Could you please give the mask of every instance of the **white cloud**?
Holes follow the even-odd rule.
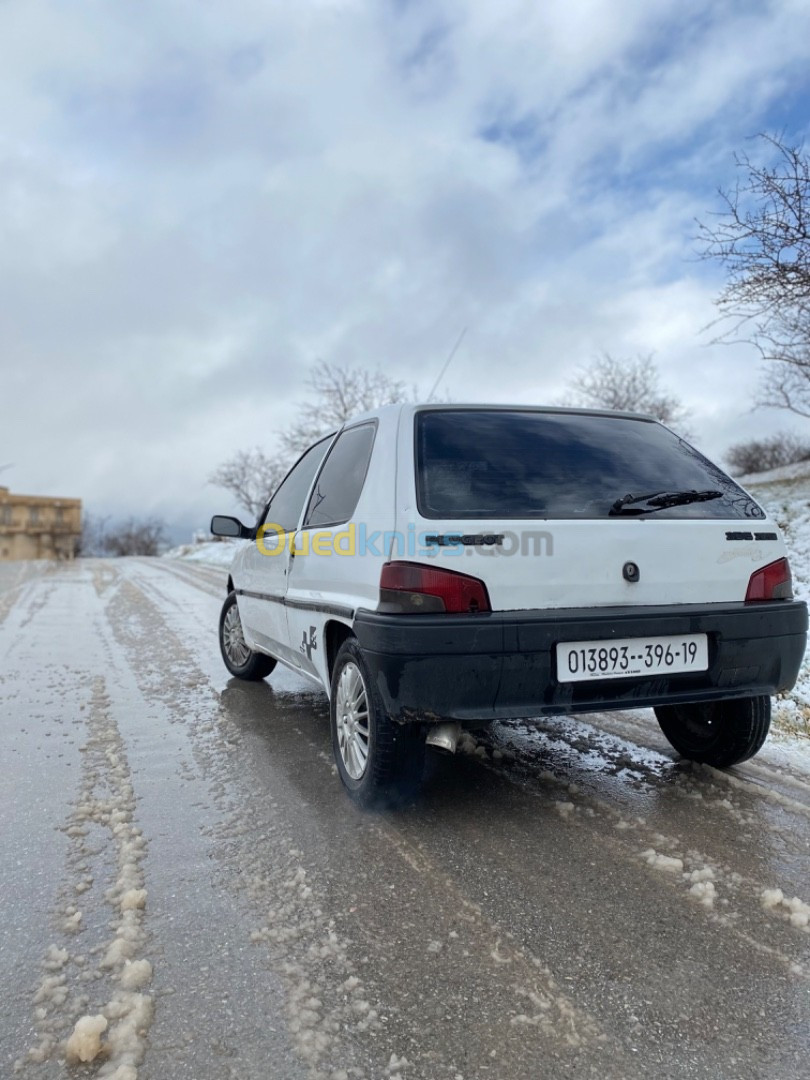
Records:
[[[176,0],[117,6],[95,0],[68,7],[50,0],[9,0],[0,6],[0,203],[0,410],[0,459],[17,461],[5,478],[14,488],[79,494],[100,511],[162,511],[178,521],[204,520],[217,498],[205,478],[220,460],[239,446],[268,445],[302,391],[306,366],[319,359],[381,366],[428,389],[463,325],[470,329],[446,380],[454,396],[499,400],[554,399],[570,371],[604,349],[618,355],[654,351],[666,382],[692,403],[702,444],[719,453],[741,422],[757,376],[752,350],[705,346],[719,274],[693,258],[694,218],[713,208],[713,188],[732,177],[732,152],[759,128],[798,122],[786,95],[801,85],[810,55],[810,17],[804,5],[590,0],[402,3],[328,2],[278,5],[244,0],[223,7]]]

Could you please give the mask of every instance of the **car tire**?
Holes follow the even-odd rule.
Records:
[[[421,784],[425,752],[425,732],[419,724],[398,724],[387,714],[356,639],[348,638],[339,649],[332,672],[330,700],[330,718],[333,752],[342,783],[353,800],[362,807],[397,805],[416,794]]]
[[[219,643],[224,662],[229,672],[237,678],[250,681],[259,681],[271,673],[276,666],[277,660],[265,654],[252,651],[247,645],[245,641],[238,609],[236,593],[232,591],[228,595],[222,607],[219,622]]]
[[[662,731],[670,743],[683,757],[720,768],[728,767],[744,761],[755,755],[763,745],[769,731],[771,714],[771,699],[765,695],[741,699],[656,707],[654,711]]]

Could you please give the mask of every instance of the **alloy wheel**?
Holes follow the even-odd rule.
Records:
[[[342,761],[348,775],[354,780],[360,780],[365,772],[367,766],[369,751],[369,710],[367,693],[362,673],[356,664],[349,660],[342,669],[338,683],[336,698],[336,712],[338,743]]]
[[[228,609],[223,620],[223,647],[228,658],[235,667],[243,667],[247,662],[250,656],[250,650],[245,641],[237,606],[234,602]]]

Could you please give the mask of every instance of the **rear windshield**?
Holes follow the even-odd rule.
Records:
[[[639,512],[661,518],[762,518],[764,513],[740,487],[690,445],[654,421],[605,416],[523,411],[450,410],[419,412],[416,417],[417,499],[423,518],[567,519],[607,517],[615,503],[625,497],[696,491],[721,493],[704,501],[654,508],[645,502],[625,502],[621,513]]]

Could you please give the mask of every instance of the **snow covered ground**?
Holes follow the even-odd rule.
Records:
[[[247,541],[235,540],[221,540],[181,545],[174,548],[165,553],[164,558],[181,559],[192,562],[214,565],[224,567],[229,567],[237,551]]]
[[[224,1080],[398,1080],[485,1080],[545,1076],[582,1080],[740,1080],[806,1080],[810,1046],[807,1006],[810,971],[810,741],[769,739],[756,758],[726,772],[684,762],[667,744],[648,710],[506,722],[467,734],[457,756],[429,755],[422,795],[393,813],[362,813],[349,802],[336,775],[325,695],[286,668],[259,684],[230,679],[215,641],[225,570],[175,559],[121,559],[0,565],[0,758],[7,766],[0,792],[4,917],[0,922],[0,1075],[25,1080]]]
[[[739,481],[757,500],[779,524],[788,546],[795,593],[798,598],[810,602],[810,462],[802,462],[743,478]],[[806,657],[795,689],[782,697],[777,705],[775,720],[778,727],[785,732],[798,735],[810,736],[810,653]]]

